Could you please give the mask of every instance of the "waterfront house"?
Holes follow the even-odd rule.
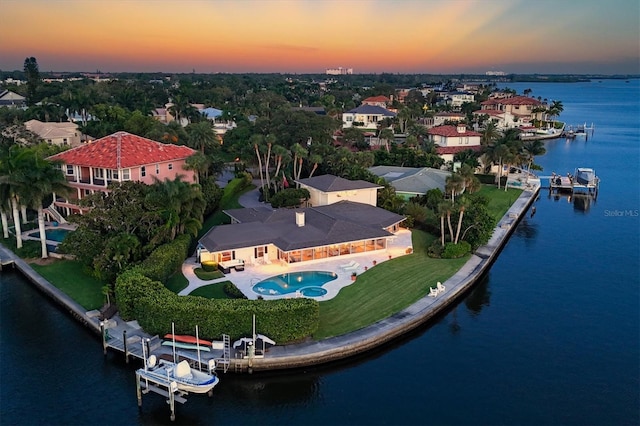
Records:
[[[458,122],[466,120],[466,115],[461,112],[440,112],[435,114],[433,118],[433,122],[431,127],[434,127],[443,125],[447,122]]]
[[[375,166],[368,169],[372,173],[384,179],[395,189],[396,194],[407,200],[413,197],[426,194],[429,190],[436,189],[440,189],[444,194],[445,190],[446,180],[451,174],[451,172],[427,167],[422,168],[418,167],[382,166]]]
[[[377,129],[378,123],[385,118],[393,118],[397,114],[385,108],[377,105],[372,105],[364,104],[357,107],[342,114],[343,128],[347,128],[354,127],[364,129],[369,129],[373,130]]]
[[[459,152],[467,150],[480,151],[481,147],[481,134],[467,129],[465,124],[457,124],[456,126],[450,125],[434,127],[428,130],[428,136],[430,140],[437,145],[436,152],[446,161],[453,161],[453,156]]]
[[[81,144],[82,136],[77,124],[73,122],[43,122],[33,119],[24,123],[26,129],[36,134],[47,143],[52,145],[76,147]]]
[[[377,106],[385,109],[390,105],[391,101],[388,97],[381,95],[380,96],[376,96],[365,98],[361,103],[362,105],[366,105]]]
[[[198,253],[200,261],[235,262],[251,264],[257,262],[268,263],[275,261],[286,264],[387,249],[389,242],[400,229],[399,225],[405,217],[376,207],[377,191],[381,186],[364,181],[352,181],[331,175],[322,175],[297,181],[300,186],[309,190],[311,198],[305,207],[295,209],[249,208],[223,211],[231,218],[231,224],[216,226],[200,239]]]
[[[491,115],[490,111],[496,111],[508,114],[513,117],[513,122],[518,125],[526,125],[530,123],[534,120],[543,120],[547,117],[543,110],[546,104],[536,99],[524,96],[512,96],[510,97],[489,99],[481,103],[481,110],[473,112],[479,114],[486,114]],[[502,127],[514,127],[505,123]],[[492,117],[499,117],[497,114]]]
[[[192,170],[185,170],[183,167],[187,158],[197,152],[189,147],[161,143],[125,132],[118,132],[49,157],[47,159],[61,162],[61,168],[74,192],[68,198],[54,197],[54,206],[57,211],[65,216],[75,213],[81,213],[78,201],[95,192],[108,192],[108,185],[112,182],[136,181],[151,185],[157,180],[163,181],[167,179],[172,180],[179,176],[186,182],[197,182],[197,173]]]

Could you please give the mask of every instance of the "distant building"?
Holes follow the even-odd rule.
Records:
[[[81,134],[76,123],[72,122],[43,122],[33,119],[24,123],[26,129],[36,134],[46,142],[52,145],[76,147],[81,144]]]
[[[445,193],[446,180],[452,173],[448,171],[435,169],[426,167],[424,168],[418,168],[394,166],[375,166],[368,169],[372,173],[385,179],[396,190],[396,194],[407,200],[413,197],[426,194],[430,190],[438,188]]]
[[[349,75],[353,74],[353,69],[351,68],[345,68],[340,67],[336,68],[327,68],[326,70],[326,74],[329,75]]]
[[[485,75],[490,76],[505,76],[506,74],[505,72],[501,71],[487,71],[485,74]]]
[[[0,107],[20,108],[26,105],[26,98],[13,92],[6,90],[0,90]]]
[[[481,134],[477,132],[467,130],[465,123],[455,126],[448,125],[444,126],[434,127],[428,130],[429,140],[437,145],[436,152],[446,161],[452,161],[455,154],[466,150],[481,151]]]

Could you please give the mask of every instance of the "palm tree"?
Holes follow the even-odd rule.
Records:
[[[254,148],[258,163],[258,167],[260,175],[261,188],[264,188],[264,178],[262,164],[262,159],[260,149],[264,140],[263,135],[259,134],[253,134],[250,139],[250,141]]]
[[[277,177],[283,164],[287,164],[290,159],[289,151],[281,145],[274,145],[272,149],[272,153],[273,153],[276,164],[276,169],[273,177]]]
[[[529,174],[531,166],[535,159],[535,156],[543,155],[547,152],[543,142],[540,140],[527,140],[522,145],[522,149],[528,165],[527,170]]]
[[[213,147],[218,139],[211,125],[208,121],[201,122],[189,125],[186,129],[189,136],[187,143],[191,148],[198,149],[204,154],[205,150],[205,147]]]
[[[2,192],[8,193],[8,198],[11,205],[13,219],[16,237],[16,246],[19,250],[23,245],[21,233],[20,216],[19,210],[23,204],[22,200],[27,192],[24,176],[29,168],[32,167],[33,159],[35,155],[33,150],[21,147],[18,145],[13,145],[8,150],[5,157],[0,159],[0,178],[3,185],[7,185]]]
[[[385,128],[380,131],[379,135],[379,139],[382,139],[385,143],[385,147],[388,153],[390,150],[390,142],[388,141],[393,141],[394,139],[394,133],[392,129],[390,128]]]
[[[34,163],[19,178],[24,180],[23,193],[24,203],[35,209],[37,213],[40,240],[41,242],[42,258],[48,258],[43,204],[44,199],[53,193],[65,194],[69,192],[70,188],[62,172],[52,163],[41,158],[36,154],[34,157]]]
[[[321,162],[322,164],[322,158],[320,155],[316,154],[311,154],[309,157],[309,162],[314,164],[313,165],[312,169],[309,175],[309,178],[311,178],[318,167]]]
[[[500,134],[495,123],[493,121],[489,121],[481,133],[481,144],[485,146],[489,145],[500,136]]]
[[[451,197],[452,203],[455,203],[455,195],[460,193],[464,190],[464,186],[465,180],[461,175],[457,173],[453,173],[453,174],[446,178],[445,190]]]
[[[444,224],[445,217],[450,210],[450,202],[448,201],[444,201],[438,204],[438,213],[440,216],[441,243],[442,247],[446,246],[445,245],[445,222]]]
[[[293,174],[296,181],[300,179],[301,172],[304,158],[306,158],[308,154],[307,149],[303,148],[298,142],[292,146],[291,150],[294,154],[293,165]]]

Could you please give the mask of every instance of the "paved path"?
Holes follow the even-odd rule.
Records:
[[[238,200],[241,205],[246,208],[253,208],[266,207],[271,208],[270,204],[259,201],[260,191],[259,193],[260,181],[254,179],[252,183],[257,187],[252,190],[241,195]]]

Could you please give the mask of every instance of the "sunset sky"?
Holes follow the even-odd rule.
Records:
[[[41,71],[164,72],[242,72],[323,73],[326,68],[353,68],[355,73],[483,73],[489,69],[511,73],[575,73],[640,74],[640,8],[638,0],[299,0],[127,0],[0,0],[0,70],[22,70],[25,57],[35,56]]]

